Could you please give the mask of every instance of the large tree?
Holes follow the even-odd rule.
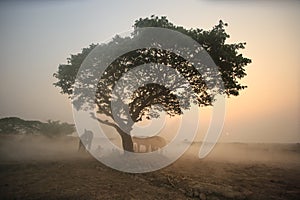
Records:
[[[144,119],[158,118],[161,111],[165,111],[168,115],[173,116],[182,114],[184,109],[190,109],[192,104],[200,106],[208,106],[213,104],[216,93],[228,96],[232,95],[236,96],[246,87],[238,81],[246,76],[245,66],[252,62],[237,51],[244,48],[245,43],[226,44],[226,39],[230,37],[225,30],[226,24],[221,21],[210,30],[206,31],[201,29],[187,29],[169,22],[166,17],[162,17],[150,16],[152,17],[136,20],[134,24],[134,30],[131,37],[124,37],[116,36],[109,43],[100,45],[92,44],[81,52],[68,58],[67,64],[61,64],[54,75],[58,80],[54,85],[61,88],[61,92],[70,96],[73,100],[74,104],[77,109],[82,109],[88,100],[84,94],[85,90],[80,90],[75,93],[74,88],[76,78],[80,83],[80,78],[77,74],[81,65],[87,57],[94,49],[98,48],[97,52],[108,52],[122,44],[126,44],[140,35],[139,28],[153,27],[165,28],[183,33],[191,38],[201,45],[204,50],[209,54],[216,65],[224,87],[213,92],[208,86],[210,83],[214,84],[210,76],[211,69],[206,65],[205,74],[199,74],[191,62],[177,55],[173,52],[167,50],[156,48],[143,48],[130,51],[111,62],[99,79],[92,76],[94,80],[90,80],[96,87],[95,98],[89,103],[96,104],[99,115],[95,116],[99,122],[115,128],[121,137],[122,141],[123,149],[132,152],[133,150],[132,137],[128,134],[135,123]],[[157,74],[157,66],[159,64],[170,67],[180,73],[186,82],[174,77],[172,73],[168,71],[162,71],[162,73]],[[162,79],[169,78],[168,84],[163,85],[156,83],[143,84],[147,78],[151,76],[157,76]],[[126,93],[130,93],[127,97],[126,101],[128,105],[127,110],[120,104],[112,104],[113,98],[117,98]],[[150,64],[147,69],[142,72],[136,71],[130,75],[123,76],[134,68],[144,64]],[[122,78],[124,86],[118,89],[115,84]],[[188,95],[186,92],[188,87],[192,87],[193,95]],[[93,69],[88,69],[92,71],[86,71],[83,76],[94,73]],[[109,120],[101,118],[102,114],[111,119]],[[193,58],[194,54],[191,51],[189,57]],[[179,94],[185,98],[181,99],[177,98]],[[115,110],[118,110],[117,115],[113,115]],[[111,55],[103,53],[102,57]],[[133,92],[131,92],[131,88],[135,88]],[[126,130],[122,128],[125,124]]]

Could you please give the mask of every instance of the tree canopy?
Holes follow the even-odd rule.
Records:
[[[46,122],[28,120],[24,120],[17,117],[6,117],[8,118],[4,118],[0,119],[0,134],[6,134],[4,135],[15,134],[25,134],[44,135],[48,137],[52,137],[63,136],[72,134],[75,130],[74,124],[62,123],[59,121],[55,121],[49,120],[45,123]]]
[[[67,59],[67,64],[63,64],[59,65],[58,70],[54,75],[58,80],[54,85],[61,88],[61,92],[70,96],[75,104],[77,109],[83,109],[83,105],[89,100],[85,98],[84,90],[80,90],[74,93],[75,80],[81,80],[77,75],[81,65],[90,53],[96,48],[98,53],[105,52],[102,56],[109,57],[112,50],[117,48],[122,44],[128,44],[136,38],[142,36],[141,28],[153,27],[164,28],[182,33],[191,38],[202,46],[202,47],[210,56],[218,68],[218,74],[221,78],[224,85],[222,89],[214,91],[207,85],[212,84],[216,84],[209,75],[213,75],[212,70],[209,66],[204,66],[205,74],[201,74],[196,70],[191,62],[178,55],[171,51],[157,48],[142,48],[127,52],[113,61],[105,70],[99,80],[94,77],[89,75],[95,73],[94,69],[90,69],[84,73],[84,78],[91,77],[90,83],[86,85],[82,82],[83,87],[89,88],[91,82],[96,88],[95,98],[90,103],[97,104],[97,112],[111,118],[109,122],[98,117],[98,121],[116,128],[122,138],[124,150],[132,151],[132,142],[120,127],[125,124],[128,127],[129,133],[134,123],[141,120],[145,117],[148,119],[159,117],[159,112],[164,111],[171,116],[183,114],[182,110],[190,108],[193,103],[199,106],[204,106],[213,105],[215,93],[231,96],[237,96],[241,90],[245,89],[247,86],[241,84],[240,80],[246,76],[245,67],[252,61],[244,56],[237,51],[245,48],[245,43],[226,44],[226,39],[230,37],[225,30],[227,24],[221,21],[210,30],[197,29],[187,29],[183,27],[174,25],[165,17],[158,17],[153,15],[149,18],[141,18],[135,21],[133,26],[134,30],[131,37],[121,37],[117,35],[109,43],[103,44],[93,44]],[[168,80],[165,85],[154,83],[143,84],[148,77],[155,77]],[[128,110],[118,104],[111,104],[114,98],[123,98],[127,97]],[[184,80],[178,78],[170,71],[163,71],[159,69],[159,65],[168,66],[181,74]],[[131,73],[134,68],[147,63],[148,68],[142,71],[135,71]],[[193,95],[189,95],[187,91],[188,87],[192,87]],[[113,116],[113,110],[120,110],[118,116]],[[194,56],[193,52],[189,52],[187,56],[191,58]],[[151,35],[146,35],[145,38],[151,42]],[[120,79],[123,86],[118,89],[116,83],[120,84]],[[179,49],[179,51],[183,51],[187,49]],[[184,97],[186,98],[178,98],[178,96]],[[124,115],[127,111],[129,115]]]

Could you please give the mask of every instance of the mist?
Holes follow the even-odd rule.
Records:
[[[292,144],[260,143],[217,143],[205,159],[199,159],[198,155],[202,142],[193,142],[191,146],[186,151],[181,159],[185,160],[207,162],[211,161],[233,163],[239,164],[240,163],[264,163],[282,165],[291,165],[300,164],[300,159],[299,155],[300,151],[300,143]],[[3,136],[2,134],[0,142],[0,162],[11,161],[41,161],[74,160],[79,160],[83,158],[89,158],[92,156],[87,152],[78,152],[79,138],[72,136],[68,136],[53,138],[40,135],[13,135]],[[92,144],[92,150],[95,150],[101,142],[99,138],[95,138]],[[116,146],[116,148],[121,148],[120,139],[111,140]],[[179,145],[183,145],[184,141],[178,144]],[[104,147],[103,151],[109,151]]]
[[[86,155],[76,151],[78,150],[79,139],[75,137],[69,136],[54,138],[50,138],[45,136],[39,135],[11,135],[5,136],[1,135],[0,146],[0,162],[11,161],[48,161],[77,159],[88,156]]]

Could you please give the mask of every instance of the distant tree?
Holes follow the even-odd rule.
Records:
[[[97,106],[98,112],[112,120],[105,120],[96,115],[98,121],[115,128],[121,137],[122,141],[123,149],[128,151],[133,152],[133,145],[131,136],[121,129],[121,125],[127,124],[129,132],[135,122],[141,121],[144,118],[150,119],[159,117],[159,112],[164,111],[171,116],[183,114],[182,109],[189,109],[193,103],[199,106],[211,106],[215,99],[214,96],[207,86],[208,78],[196,72],[189,62],[173,53],[164,50],[153,48],[145,48],[129,52],[115,60],[105,71],[97,84],[96,98],[94,102]],[[230,36],[224,31],[227,24],[220,21],[218,25],[214,26],[211,30],[205,31],[201,29],[187,29],[183,27],[174,25],[165,17],[160,17],[152,16],[149,18],[140,19],[135,21],[132,37],[124,37],[116,36],[111,42],[97,46],[97,44],[91,44],[88,48],[83,48],[81,52],[67,59],[68,63],[59,65],[58,70],[53,76],[59,80],[54,85],[61,88],[61,93],[69,95],[75,103],[77,109],[83,109],[86,100],[83,93],[74,94],[74,84],[78,70],[86,57],[96,47],[104,50],[113,48],[120,44],[132,39],[140,33],[138,28],[149,27],[159,27],[168,29],[178,31],[190,37],[199,43],[209,54],[217,65],[224,83],[224,90],[217,92],[229,96],[233,95],[236,96],[246,87],[239,82],[245,75],[245,66],[252,62],[237,51],[244,48],[245,43],[228,44],[224,42]],[[177,79],[173,80],[168,87],[153,83],[142,86],[135,90],[128,102],[130,116],[123,117],[121,112],[118,117],[122,119],[122,122],[117,121],[111,112],[115,109],[111,105],[113,88],[122,75],[137,66],[148,63],[152,63],[163,64],[176,70],[185,77],[193,88],[196,96],[194,101],[185,100],[183,108],[179,106],[179,101],[176,97],[174,90],[181,88],[183,92],[188,86],[177,83]],[[139,82],[134,82],[128,76],[127,80],[129,87],[135,85],[139,85]],[[148,76],[153,75],[150,66]],[[160,74],[165,78],[169,74]],[[86,74],[94,73],[91,71],[87,71]],[[129,123],[132,119],[133,123]],[[194,56],[191,53],[190,57]],[[211,70],[208,67],[207,71]]]
[[[63,136],[72,134],[75,130],[75,128],[73,124],[63,123],[59,122],[61,121],[56,121],[48,120],[47,123],[43,123],[41,127],[40,128],[40,132],[44,135],[49,136],[47,137],[52,137]]]
[[[4,118],[0,119],[0,134],[30,134],[45,135],[49,137],[54,137],[59,136],[68,135],[72,134],[75,130],[74,124],[62,123],[60,121],[56,121],[48,120],[47,123],[39,122],[41,121],[24,120],[17,117],[7,117],[9,118]]]
[[[39,133],[40,128],[43,123],[39,121],[25,120],[21,119],[17,117],[6,117],[8,118],[4,118],[0,119],[0,134],[35,134]]]

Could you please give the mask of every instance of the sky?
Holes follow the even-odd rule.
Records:
[[[226,30],[230,34],[229,43],[246,42],[246,48],[240,52],[246,57],[252,59],[252,63],[246,67],[247,77],[241,81],[249,87],[237,97],[232,97],[226,100],[226,115],[221,141],[240,142],[300,142],[300,68],[299,63],[300,41],[299,37],[300,33],[300,1],[242,1],[226,0],[222,1],[194,0],[180,1],[176,0],[128,1],[115,0],[107,1],[99,1],[89,0],[83,1],[73,0],[40,1],[36,0],[14,1],[0,1],[0,117],[15,116],[30,120],[32,119],[45,121],[49,119],[73,123],[72,106],[67,96],[59,93],[59,89],[52,85],[57,80],[51,76],[57,69],[59,64],[65,63],[70,54],[76,54],[89,44],[106,42],[115,35],[132,30],[132,26],[135,20],[141,17],[149,17],[153,14],[160,16],[166,16],[172,23],[189,28],[196,28],[211,29],[220,19],[229,24]],[[209,117],[203,123],[209,123]]]

